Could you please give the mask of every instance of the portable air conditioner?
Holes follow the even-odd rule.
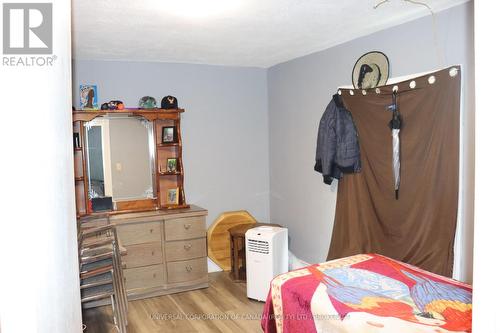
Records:
[[[268,226],[262,226],[247,230],[245,235],[246,249],[246,266],[247,288],[247,297],[261,301],[265,301],[270,287],[270,282],[275,276],[288,271],[288,230],[284,228]]]

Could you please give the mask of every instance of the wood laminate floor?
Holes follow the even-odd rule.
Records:
[[[260,325],[260,316],[262,312],[264,303],[250,300],[246,297],[246,285],[242,283],[236,283],[231,280],[227,272],[209,273],[210,284],[209,288],[129,302],[128,325],[127,333],[148,333],[173,332],[177,333],[192,332],[262,332]],[[99,333],[118,332],[113,326],[110,306],[84,310],[83,321],[87,327],[84,333]]]

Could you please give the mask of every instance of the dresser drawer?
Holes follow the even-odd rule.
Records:
[[[176,241],[165,242],[165,256],[167,261],[175,261],[184,260],[202,257],[206,257],[207,253],[206,242],[206,238],[198,238],[200,239],[195,239]]]
[[[152,266],[144,267],[128,269],[124,269],[124,274],[125,286],[127,290],[142,288],[147,288],[161,286],[164,284],[164,265],[156,265]]]
[[[126,268],[130,268],[146,266],[152,265],[159,264],[163,262],[161,242],[155,242],[153,243],[147,243],[134,245],[130,245],[124,246],[127,250],[127,254],[122,257],[122,261],[126,266]]]
[[[126,245],[146,243],[151,242],[161,242],[161,222],[149,222],[147,223],[136,223],[132,224],[118,225],[117,228],[118,236],[120,240],[122,245]]]
[[[167,263],[167,277],[168,283],[186,282],[201,279],[207,277],[207,261],[206,257],[201,258],[183,261],[171,262]]]
[[[203,217],[189,217],[187,218],[181,218],[177,219],[165,220],[165,240],[169,241],[174,240],[179,240],[197,238],[206,237],[205,218]]]

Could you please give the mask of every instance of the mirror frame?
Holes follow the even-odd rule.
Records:
[[[149,160],[149,173],[151,184],[152,197],[143,196],[145,197],[138,196],[133,199],[118,199],[111,195],[113,202],[113,207],[119,206],[123,203],[136,201],[151,200],[157,200],[156,165],[156,157],[154,123],[141,116],[124,113],[119,114],[111,114],[101,115],[91,120],[84,123],[85,135],[85,145],[87,149],[86,160],[87,185],[90,193],[91,189],[92,189],[90,171],[90,155],[88,152],[89,142],[88,131],[93,126],[100,126],[97,120],[104,119],[112,120],[115,119],[134,119],[139,121],[146,128],[147,132],[148,143],[147,145]]]

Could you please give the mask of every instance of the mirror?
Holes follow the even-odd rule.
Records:
[[[89,182],[89,195],[91,199],[111,197],[113,202],[146,199],[155,197],[154,167],[154,143],[153,124],[142,118],[124,115],[108,115],[99,117],[85,124],[86,129],[87,151],[87,171]]]

